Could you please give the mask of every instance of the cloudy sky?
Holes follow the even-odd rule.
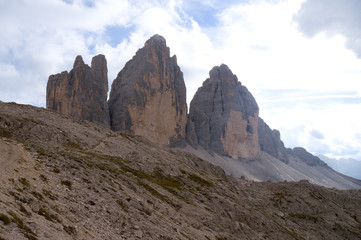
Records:
[[[187,101],[190,101],[197,89],[208,76],[209,70],[216,65],[226,63],[255,97],[260,107],[260,116],[273,128],[280,130],[282,139],[287,147],[302,146],[314,153],[339,158],[353,158],[361,160],[361,0],[206,0],[202,1],[182,0],[16,0],[9,1],[0,0],[0,100],[45,107],[45,92],[48,76],[71,68],[76,55],[82,55],[86,63],[90,63],[92,56],[100,53],[105,54],[108,61],[109,85],[124,65],[144,43],[148,38],[157,33],[165,37],[172,54],[176,54],[187,85]]]

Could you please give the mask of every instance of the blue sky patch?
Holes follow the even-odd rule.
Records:
[[[104,34],[105,39],[104,39],[110,46],[115,47],[125,39],[130,36],[133,31],[134,31],[134,27],[130,27],[112,26],[107,26]]]

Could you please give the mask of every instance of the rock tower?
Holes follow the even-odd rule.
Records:
[[[197,143],[204,148],[215,152],[219,154],[229,156],[235,159],[243,158],[248,159],[253,159],[258,157],[260,152],[258,137],[258,118],[259,108],[254,98],[247,88],[240,83],[237,78],[226,65],[222,64],[223,65],[215,67],[209,72],[210,76],[197,91],[190,105],[190,109],[188,125],[188,136],[191,136],[191,144]],[[196,136],[196,141],[193,140]]]
[[[170,51],[164,38],[158,35],[154,35],[145,43],[144,47],[138,50],[133,58],[125,64],[124,68],[119,73],[112,85],[109,100],[110,118],[112,129],[116,131],[129,131],[137,135],[143,136],[150,140],[164,145],[177,146],[185,145],[185,130],[187,119],[186,90],[182,72],[178,66],[176,56],[170,57]]]
[[[104,55],[98,55],[92,58],[91,67],[85,64],[81,56],[77,56],[74,63],[73,68],[69,73],[65,71],[59,74],[53,75],[50,76],[47,84],[46,101],[46,107],[71,116],[78,119],[92,121],[103,125],[109,127],[109,112],[107,100],[108,85],[107,70],[107,63]]]

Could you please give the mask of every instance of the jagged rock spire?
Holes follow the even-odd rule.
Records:
[[[215,152],[222,155],[226,155],[236,159],[241,158],[251,159],[259,157],[260,149],[258,139],[258,115],[259,109],[255,100],[247,88],[240,83],[237,78],[224,63],[220,66],[215,67],[209,72],[210,76],[197,91],[190,105],[190,109],[188,126],[194,129],[194,135],[197,138],[196,142],[204,148]],[[192,134],[191,130],[188,134]],[[194,139],[191,144],[194,143]]]
[[[66,114],[78,119],[92,121],[103,125],[109,127],[109,111],[107,101],[108,84],[107,73],[107,63],[104,55],[98,55],[93,57],[91,67],[85,64],[81,56],[77,56],[73,64],[73,68],[69,73],[65,71],[59,74],[53,75],[50,76],[47,84],[46,104],[47,108]]]
[[[166,145],[185,145],[185,129],[187,116],[186,95],[186,90],[182,72],[179,67],[175,56],[170,57],[170,51],[163,36],[155,35],[147,40],[143,48],[139,49],[131,60],[127,62],[114,81],[112,85],[109,101],[111,125],[114,131],[126,130],[145,137],[152,141]]]

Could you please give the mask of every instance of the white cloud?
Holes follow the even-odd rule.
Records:
[[[321,32],[325,32],[330,36],[341,34],[346,37],[346,46],[355,52],[358,57],[361,58],[361,39],[360,41],[361,33],[361,2],[358,0],[349,0],[346,2],[342,0],[308,0],[303,4],[301,9],[295,17],[295,20],[299,23],[299,28],[306,36],[312,37]]]
[[[281,133],[281,137],[288,147],[302,146],[314,153],[321,154],[326,154],[331,157],[336,158],[341,158],[352,157],[356,159],[361,159],[361,139],[357,137],[361,135],[361,126],[357,123],[360,119],[359,113],[355,109],[361,109],[361,103],[347,104],[331,102],[321,102],[317,99],[306,102],[302,101],[298,102],[292,102],[290,107],[287,102],[285,107],[280,103],[273,105],[268,105],[268,108],[264,108],[263,112],[266,120],[271,127],[278,126]]]
[[[208,72],[214,65],[221,64],[217,59],[214,48],[209,38],[192,18],[185,16],[181,19],[179,8],[178,4],[173,2],[165,5],[158,5],[147,9],[139,14],[133,21],[134,30],[131,34],[129,38],[125,39],[114,48],[108,44],[98,45],[95,51],[104,53],[108,59],[109,77],[110,83],[116,76],[116,75],[128,60],[132,58],[138,48],[142,47],[147,39],[151,36],[156,33],[166,37],[167,45],[170,47],[171,55],[177,55],[177,59],[183,73],[187,87],[188,104],[195,93],[197,89],[208,76]]]
[[[330,18],[325,26],[316,25],[316,29],[311,34],[305,35],[299,32],[305,19],[316,21],[317,17],[303,13],[294,18],[296,13],[321,0],[309,1],[303,5],[304,0],[250,1],[229,1],[211,0],[201,3],[185,0],[175,0],[171,1],[157,0],[142,1],[114,0],[93,1],[87,0],[62,1],[57,0],[10,1],[6,2],[0,0],[0,22],[9,24],[0,24],[1,37],[0,42],[0,100],[32,104],[39,106],[45,106],[45,89],[48,75],[71,69],[76,55],[81,54],[86,63],[90,63],[92,56],[99,53],[105,54],[108,62],[110,84],[121,69],[150,36],[157,33],[165,37],[172,54],[176,54],[186,82],[188,104],[197,89],[208,76],[209,71],[214,65],[227,64],[238,77],[241,82],[252,92],[259,104],[261,115],[270,126],[279,129],[287,146],[302,146],[313,151],[329,152],[335,157],[349,155],[361,159],[360,152],[352,153],[352,149],[361,149],[361,130],[359,126],[360,117],[356,114],[361,105],[355,103],[361,94],[361,60],[357,58],[351,50],[345,49],[345,45],[354,51],[358,45],[360,28],[356,28],[361,21],[349,21],[347,12],[343,12],[340,27],[335,27],[336,21]],[[127,34],[119,39],[119,44],[110,43],[109,38],[115,37],[106,33],[110,26],[123,29]],[[352,103],[345,101],[332,101],[332,104],[325,104],[331,99],[351,98]],[[315,138],[315,131],[322,133],[324,138]],[[327,4],[324,0],[321,6],[330,8],[332,4]],[[359,12],[347,9],[353,17]],[[280,90],[287,90],[288,94],[283,94]],[[311,25],[306,25],[304,33]],[[341,1],[331,0],[334,4]],[[204,24],[209,18],[210,24]]]

